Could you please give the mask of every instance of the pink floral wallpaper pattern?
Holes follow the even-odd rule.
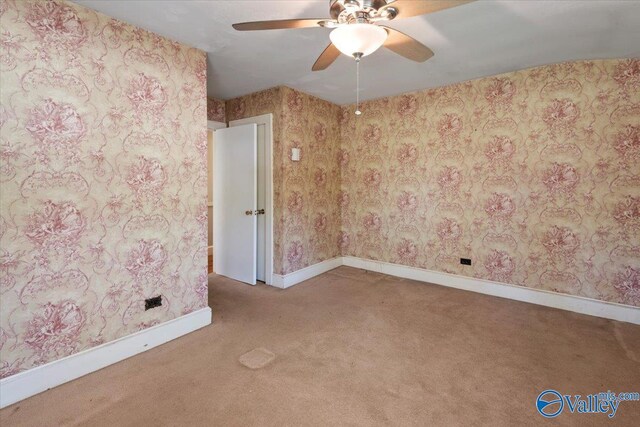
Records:
[[[352,106],[343,107],[341,125],[341,192],[337,200],[342,209],[342,228],[337,243],[343,254],[636,306],[640,306],[640,59],[615,60],[575,62],[541,67],[363,103],[363,115],[356,120]],[[473,266],[459,265],[460,257],[472,258]]]
[[[631,305],[640,306],[640,154],[638,118],[640,114],[640,62],[636,59],[574,62],[535,68],[440,88],[366,102],[363,106],[366,112],[356,120],[352,106],[342,106],[334,117],[335,106],[284,86],[226,101],[226,112],[229,120],[274,112],[276,227],[275,273],[286,274],[340,254],[350,255]],[[302,148],[302,162],[290,162],[290,148]],[[460,266],[460,257],[472,258],[473,266]]]
[[[334,244],[340,232],[340,209],[336,202],[340,189],[340,168],[338,160],[340,141],[339,115],[341,107],[287,87],[282,86],[226,101],[226,114],[229,121],[270,113],[274,115],[274,266],[275,274],[287,274],[339,255],[339,248]],[[290,154],[293,147],[301,149],[301,161],[291,162]]]
[[[0,113],[0,281],[0,377],[6,377],[188,313],[207,305],[206,215],[206,54],[65,1],[7,1],[0,2],[0,18],[2,23],[0,63],[2,86]],[[145,312],[143,299],[162,294],[163,306]]]
[[[211,121],[215,121],[219,122],[226,123],[225,101],[210,97],[207,97],[207,119]]]

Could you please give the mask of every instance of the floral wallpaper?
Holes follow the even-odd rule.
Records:
[[[0,2],[1,35],[0,182],[2,187],[0,209],[0,377],[5,377],[118,338],[207,306],[206,213],[206,54],[65,1],[6,1]],[[158,295],[163,297],[163,306],[145,312],[144,299]]]
[[[342,210],[342,230],[337,242],[343,254],[636,306],[640,306],[640,59],[568,62],[367,102],[362,107],[363,115],[356,120],[352,106],[343,107],[341,123],[341,192],[337,200]],[[472,266],[460,265],[460,257],[472,258]]]
[[[215,98],[209,97],[207,99],[207,119],[211,121],[215,121],[219,122],[226,123],[225,101],[219,100]]]
[[[287,274],[328,259],[338,256],[340,252],[335,243],[340,233],[340,209],[336,202],[340,189],[340,169],[338,156],[340,145],[340,130],[339,125],[340,107],[328,102],[287,87],[278,87],[227,101],[226,112],[228,121],[270,113],[274,114],[274,262],[274,273]],[[301,149],[301,161],[291,162],[290,152],[293,147]]]
[[[283,92],[283,108],[282,147],[285,152],[281,155],[283,180],[282,187],[283,216],[279,225],[283,253],[282,272],[286,274],[340,255],[340,250],[335,244],[340,232],[340,207],[335,203],[340,191],[341,173],[338,156],[340,148],[339,107],[321,99],[284,87]],[[291,148],[299,148],[301,153],[301,161],[291,161]]]

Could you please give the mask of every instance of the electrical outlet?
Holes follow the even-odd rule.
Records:
[[[145,311],[146,311],[153,308],[158,307],[162,305],[162,297],[160,294],[159,296],[151,298],[145,299]]]
[[[470,265],[472,264],[471,259],[465,258],[461,258],[460,261],[461,264],[464,265]]]

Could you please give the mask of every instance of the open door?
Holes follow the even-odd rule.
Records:
[[[214,150],[213,228],[214,248],[214,264],[216,273],[252,285],[256,285],[257,209],[257,127],[254,123],[230,128],[215,130]]]

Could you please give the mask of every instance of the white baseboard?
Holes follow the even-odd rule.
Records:
[[[211,324],[211,309],[207,307],[183,316],[115,340],[80,352],[0,380],[0,409],[39,393],[90,373],[145,351]]]
[[[479,293],[546,306],[589,315],[636,324],[640,324],[640,308],[626,305],[608,302],[520,286],[506,284],[480,279],[422,269],[384,262],[363,259],[355,257],[347,256],[342,258],[344,265],[399,277],[406,278]]]
[[[557,293],[549,291],[508,284],[407,266],[379,261],[370,260],[349,256],[335,258],[316,264],[286,275],[273,275],[273,286],[285,289],[296,284],[343,265],[410,279],[514,300],[556,308],[583,314],[636,324],[640,324],[640,308],[627,305],[609,302],[583,297]]]
[[[343,265],[342,257],[337,257],[307,267],[286,275],[278,275],[274,274],[273,276],[271,285],[280,288],[285,289],[299,283],[326,272]]]

